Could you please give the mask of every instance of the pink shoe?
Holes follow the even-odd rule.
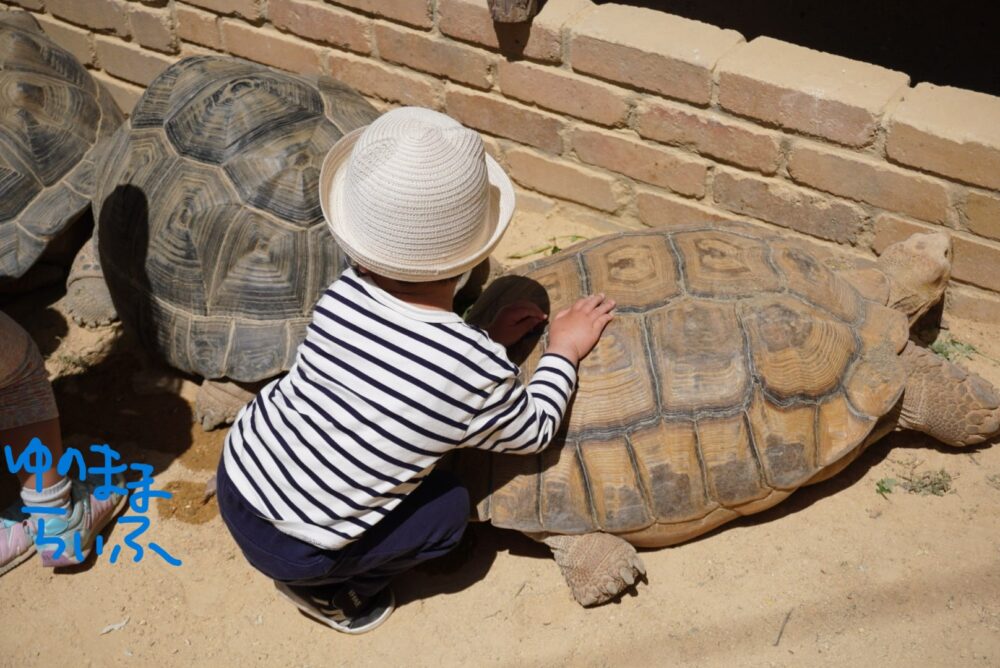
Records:
[[[36,552],[34,541],[34,527],[32,521],[19,510],[20,503],[3,513],[4,517],[0,519],[0,575],[4,574],[29,558]],[[20,516],[21,519],[12,519]]]
[[[39,517],[39,528],[36,538],[36,546],[41,555],[43,567],[58,567],[78,565],[87,559],[98,535],[112,521],[127,499],[127,495],[111,493],[106,500],[99,500],[93,493],[94,484],[72,480],[72,510],[68,516]],[[124,488],[124,481],[118,477],[112,482],[116,486]]]

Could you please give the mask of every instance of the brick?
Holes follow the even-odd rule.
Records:
[[[499,141],[495,138],[487,135],[481,134],[481,138],[484,144],[484,148],[488,155],[494,158],[499,164],[503,165],[504,160],[502,148]]]
[[[400,68],[387,66],[362,57],[338,53],[331,53],[328,58],[328,67],[332,76],[353,87],[363,94],[373,96],[391,102],[400,104],[439,108],[443,85],[440,81]]]
[[[183,2],[190,5],[194,5],[221,15],[238,16],[251,20],[256,20],[262,17],[261,0],[183,0]]]
[[[516,210],[521,213],[539,216],[544,216],[553,210],[556,205],[555,201],[549,198],[530,191],[515,187],[516,201]]]
[[[944,299],[944,310],[942,316],[942,326],[951,327],[951,318],[960,318],[993,325],[1000,325],[1000,296],[988,292],[965,286],[952,284],[948,286]]]
[[[139,85],[146,86],[161,72],[174,63],[175,59],[145,50],[135,45],[101,35],[96,35],[95,41],[97,60],[101,68],[113,76]]]
[[[431,28],[433,24],[431,5],[430,0],[331,0],[335,3],[371,14],[417,27],[427,29]]]
[[[267,7],[268,16],[272,24],[280,30],[291,32],[299,36],[333,45],[337,47],[366,55],[371,52],[370,20],[334,7],[301,0],[270,0]]]
[[[953,234],[953,265],[952,274],[953,278],[1000,293],[1000,244],[961,235]]]
[[[259,28],[231,19],[222,19],[220,27],[225,50],[235,55],[257,62],[298,73],[317,74],[322,73],[324,59],[328,49],[307,43],[293,37],[287,36],[271,28]]]
[[[721,59],[718,66],[719,104],[727,110],[796,131],[828,139],[852,147],[866,146],[873,141],[882,115],[887,106],[903,94],[909,81],[906,74],[764,37],[760,37],[734,50]]]
[[[964,209],[967,225],[970,231],[985,237],[1000,240],[1000,198],[991,195],[987,195],[974,192],[970,192],[967,197]]]
[[[131,111],[144,92],[143,88],[115,78],[101,71],[91,71],[92,76],[108,91],[119,108],[126,116],[130,115]]]
[[[653,227],[667,227],[687,225],[702,223],[712,223],[730,221],[737,217],[732,214],[712,209],[689,200],[650,190],[642,189],[637,189],[637,202],[639,219],[646,225]]]
[[[916,88],[908,92],[902,102],[895,110],[889,123],[886,148],[889,158],[898,162],[992,189],[1000,189],[1000,98],[971,91],[920,83]]]
[[[676,150],[651,146],[620,133],[578,127],[572,133],[572,146],[580,160],[623,174],[643,182],[664,187],[688,196],[699,197],[704,195],[709,163],[698,158],[687,156]]]
[[[622,218],[621,215],[613,217],[604,212],[571,202],[563,201],[549,217],[550,221],[559,223],[564,222],[571,226],[567,231],[571,231],[591,239],[606,234],[611,234],[630,229],[644,229],[637,219]],[[590,229],[580,229],[582,227]]]
[[[619,208],[616,192],[616,183],[614,178],[568,161],[553,158],[525,149],[513,149],[507,152],[507,160],[512,178],[523,186],[562,199],[568,200],[608,212],[613,212]]]
[[[384,24],[375,25],[375,39],[381,59],[422,71],[443,76],[479,89],[489,89],[492,85],[490,70],[493,58],[486,52],[425,34],[415,30]]]
[[[727,118],[718,113],[699,110],[689,106],[671,102],[650,100],[640,105],[636,120],[636,128],[640,135],[661,142],[677,146],[726,162],[753,169],[766,174],[772,174],[777,170],[781,155],[780,137],[777,133],[763,129],[748,123]]]
[[[800,142],[795,145],[790,153],[788,167],[789,174],[795,181],[833,194],[868,203],[891,212],[905,213],[919,219],[940,223],[946,222],[949,206],[948,189],[939,181],[852,153]]]
[[[221,35],[218,25],[218,17],[214,14],[182,5],[176,5],[177,33],[181,40],[209,47],[218,50],[222,49]]]
[[[909,221],[891,214],[882,214],[876,218],[874,229],[875,233],[872,243],[872,248],[876,253],[880,254],[891,244],[905,239],[914,234],[921,233],[930,233],[944,231],[939,227],[914,221]]]
[[[187,42],[182,42],[180,51],[178,55],[178,59],[194,56],[210,56],[229,55],[216,50],[211,49]]]
[[[521,56],[539,61],[560,62],[562,58],[561,28],[574,17],[593,8],[591,0],[548,0],[528,25],[493,23],[487,3],[476,0],[438,0],[439,27],[442,33],[453,38],[494,49],[513,57]]]
[[[36,18],[46,34],[61,47],[69,52],[84,65],[91,65],[94,61],[94,51],[92,35],[89,31],[65,23],[46,14],[38,14],[33,16]]]
[[[177,39],[169,9],[155,9],[133,4],[130,9],[129,18],[131,33],[135,40],[144,47],[168,53],[174,53],[178,51]]]
[[[712,86],[712,70],[724,53],[744,40],[739,33],[657,11],[614,4],[605,4],[588,13],[573,27],[570,48],[571,64],[574,70],[664,95],[705,105],[710,102]]]
[[[46,0],[47,11],[55,16],[76,24],[99,30],[113,31],[117,35],[125,37],[129,35],[126,3],[122,0]]]
[[[448,87],[445,100],[447,112],[465,125],[490,134],[510,139],[557,154],[561,152],[562,142],[560,133],[563,123],[559,117],[532,109],[516,103],[507,101],[495,96]]]
[[[631,92],[593,81],[587,78],[558,69],[520,62],[500,61],[498,69],[498,83],[502,93],[508,97],[535,104],[541,107],[605,125],[612,126],[623,124],[629,111]]]
[[[730,170],[720,170],[715,177],[713,189],[715,201],[721,206],[736,213],[747,215],[810,235],[844,244],[856,241],[864,228],[865,214],[861,208],[852,204],[835,200],[773,179],[766,179]]]
[[[1000,244],[978,239],[949,231],[952,239],[953,251],[952,278],[990,290],[1000,292]],[[915,233],[943,231],[938,227],[906,220],[890,214],[883,214],[876,219],[873,249],[880,253],[890,244],[906,238]]]

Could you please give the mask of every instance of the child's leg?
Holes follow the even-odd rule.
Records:
[[[49,447],[54,459],[62,454],[57,408],[40,353],[26,331],[4,313],[0,312],[0,447],[9,446],[12,455],[15,459],[21,455],[32,438],[38,437]],[[0,574],[5,573],[35,553],[36,518],[30,519],[20,511],[21,505],[33,505],[23,500],[0,512]],[[17,473],[23,490],[47,491],[61,509],[68,506],[69,489],[53,465],[42,474],[36,475],[22,469]]]
[[[301,586],[349,585],[357,587],[357,593],[367,598],[385,587],[392,576],[409,569],[421,562],[444,554],[458,544],[468,520],[469,506],[468,492],[448,473],[433,471],[416,490],[405,499],[387,516],[360,539],[340,550],[327,551],[282,533],[270,522],[258,516],[244,500],[229,478],[224,463],[220,463],[217,474],[217,497],[221,514],[235,540],[252,566],[274,580]]]
[[[69,479],[58,473],[57,464],[63,452],[57,407],[41,355],[28,333],[6,315],[0,312],[0,447],[9,446],[12,461],[16,462],[35,437],[48,449],[51,459],[44,470],[37,473],[21,468],[17,473],[21,486],[21,503],[35,509],[28,519],[20,511],[20,503],[3,511],[0,517],[0,575],[21,562],[35,550],[35,542],[40,536],[39,521],[44,519],[44,538],[39,544],[44,566],[73,565],[85,559],[96,536],[111,519],[125,497],[113,493],[106,500],[99,500],[90,493],[90,486]],[[73,537],[80,534],[80,547],[78,555]],[[58,551],[59,540],[65,547]]]
[[[337,552],[324,576],[294,583],[300,585],[340,583],[364,598],[373,596],[386,587],[392,577],[412,569],[421,562],[444,555],[459,544],[469,517],[469,493],[451,473],[433,470],[422,483],[389,514],[359,539]]]
[[[230,480],[223,460],[219,465],[216,476],[216,495],[221,515],[235,541],[250,564],[265,575],[276,581],[293,581],[318,577],[326,573],[328,560],[326,551],[281,532],[270,522],[259,516],[245,500]]]
[[[220,463],[217,479],[217,497],[221,515],[250,564],[275,580],[279,590],[305,613],[338,630],[349,633],[359,633],[375,628],[389,616],[394,606],[391,590],[387,586],[392,577],[424,561],[444,554],[458,544],[468,520],[469,506],[468,492],[448,473],[434,472],[394,510],[359,540],[340,550],[326,551],[284,534],[267,521],[257,516],[228,479],[224,463]]]

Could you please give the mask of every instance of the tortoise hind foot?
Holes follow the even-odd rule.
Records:
[[[73,263],[66,283],[67,291],[65,302],[67,312],[77,324],[88,327],[94,327],[113,323],[118,317],[105,281],[99,259],[92,239],[87,241],[78,253]]]
[[[961,447],[980,443],[1000,433],[1000,393],[989,383],[979,376],[909,342],[901,355],[908,374],[900,420],[900,427],[921,431],[949,445]]]
[[[242,407],[254,398],[255,393],[236,383],[229,381],[217,381],[205,379],[200,386],[195,403],[195,418],[202,426],[205,431],[210,431],[220,426],[232,423]]]
[[[581,535],[551,535],[540,540],[549,546],[577,602],[584,606],[599,605],[612,600],[645,575],[645,568],[634,547],[620,537],[605,533],[590,533]]]

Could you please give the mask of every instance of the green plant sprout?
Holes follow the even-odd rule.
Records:
[[[910,476],[900,476],[904,479],[901,485],[907,492],[923,495],[932,494],[936,496],[942,496],[950,491],[952,487],[953,476],[943,468],[936,471],[929,471],[921,473],[919,476],[913,476],[912,471]]]
[[[882,478],[876,482],[875,490],[878,494],[887,499],[887,494],[892,493],[898,482],[895,478]]]
[[[570,235],[553,236],[549,238],[550,243],[527,251],[508,255],[507,259],[523,259],[538,254],[543,254],[543,256],[549,256],[554,255],[562,250],[566,246],[571,245],[579,241],[586,240],[588,237],[574,234]],[[567,240],[563,246],[560,245],[561,238]]]
[[[960,341],[956,339],[949,334],[945,334],[940,337],[929,346],[931,351],[949,361],[954,361],[960,358],[970,359],[974,353],[978,352],[975,346]]]

